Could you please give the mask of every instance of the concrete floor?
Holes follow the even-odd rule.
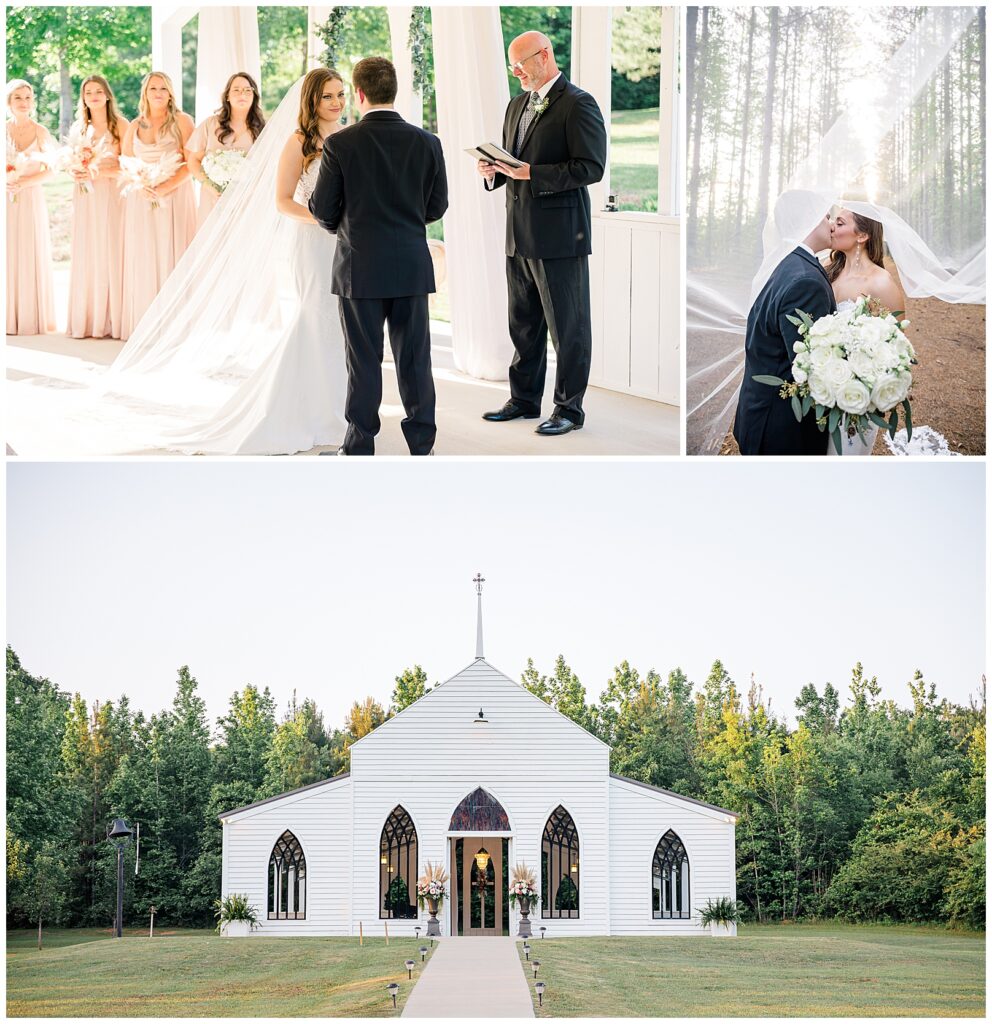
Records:
[[[519,958],[514,939],[507,937],[450,937],[442,939],[407,1000],[402,1016],[421,1018],[481,1018],[534,1017],[532,998]]]

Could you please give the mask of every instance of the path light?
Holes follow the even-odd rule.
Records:
[[[523,950],[525,954],[525,958],[529,961],[529,957],[531,949],[530,945],[525,941],[523,945]]]
[[[393,1008],[396,1009],[396,1002],[399,986],[397,983],[393,982],[387,986],[387,990],[392,998]]]
[[[422,962],[425,962],[426,956],[428,952],[428,948],[425,946],[421,946],[419,949],[420,955],[421,953]]]
[[[415,931],[417,939],[419,940],[419,936],[422,929],[422,926],[418,925],[419,926],[415,926]]]
[[[540,930],[541,934],[541,938],[543,939],[545,938],[546,926],[541,926],[539,930]]]
[[[535,982],[535,990],[538,995],[539,1001],[539,1006],[543,1006],[543,996],[545,989],[545,982]]]
[[[415,966],[415,962],[409,959],[405,961],[405,966],[408,971],[408,980],[412,980],[412,971]]]
[[[532,962],[532,966],[535,980],[536,980],[539,969],[541,962],[537,960]]]

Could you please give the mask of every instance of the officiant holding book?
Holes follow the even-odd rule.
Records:
[[[536,428],[538,434],[559,435],[584,426],[583,398],[589,378],[592,343],[588,257],[591,253],[591,211],[588,185],[602,179],[607,161],[607,135],[603,116],[594,98],[568,81],[557,67],[550,39],[533,30],[515,38],[508,48],[509,68],[525,90],[509,103],[504,120],[502,146],[516,158],[513,166],[500,160],[479,160],[477,166],[488,191],[506,186],[506,261],[510,336],[516,351],[509,370],[510,398],[499,410],[485,413],[483,419],[496,422],[540,417],[547,365],[547,337],[549,330],[557,357],[553,414]]]

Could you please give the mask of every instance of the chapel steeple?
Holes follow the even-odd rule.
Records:
[[[476,587],[477,599],[477,619],[476,660],[483,660],[483,636],[482,613],[482,586],[486,580],[481,575],[481,573],[477,573],[473,581]]]

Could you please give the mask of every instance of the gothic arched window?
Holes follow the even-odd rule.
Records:
[[[379,917],[390,919],[408,919],[417,917],[416,885],[418,868],[418,846],[416,829],[409,815],[402,806],[397,805],[386,820],[381,833],[379,865],[380,885]]]
[[[689,872],[689,861],[683,843],[673,831],[669,830],[661,839],[655,849],[652,866],[652,911],[654,919],[690,918]]]
[[[507,814],[501,804],[490,793],[479,787],[463,799],[453,812],[449,825],[449,832],[510,832],[510,825]]]
[[[269,867],[268,919],[304,919],[306,915],[306,862],[302,848],[294,834],[287,829],[278,839],[271,854]]]
[[[579,918],[579,837],[571,815],[560,805],[550,815],[544,830],[542,845],[542,893],[541,918]]]

